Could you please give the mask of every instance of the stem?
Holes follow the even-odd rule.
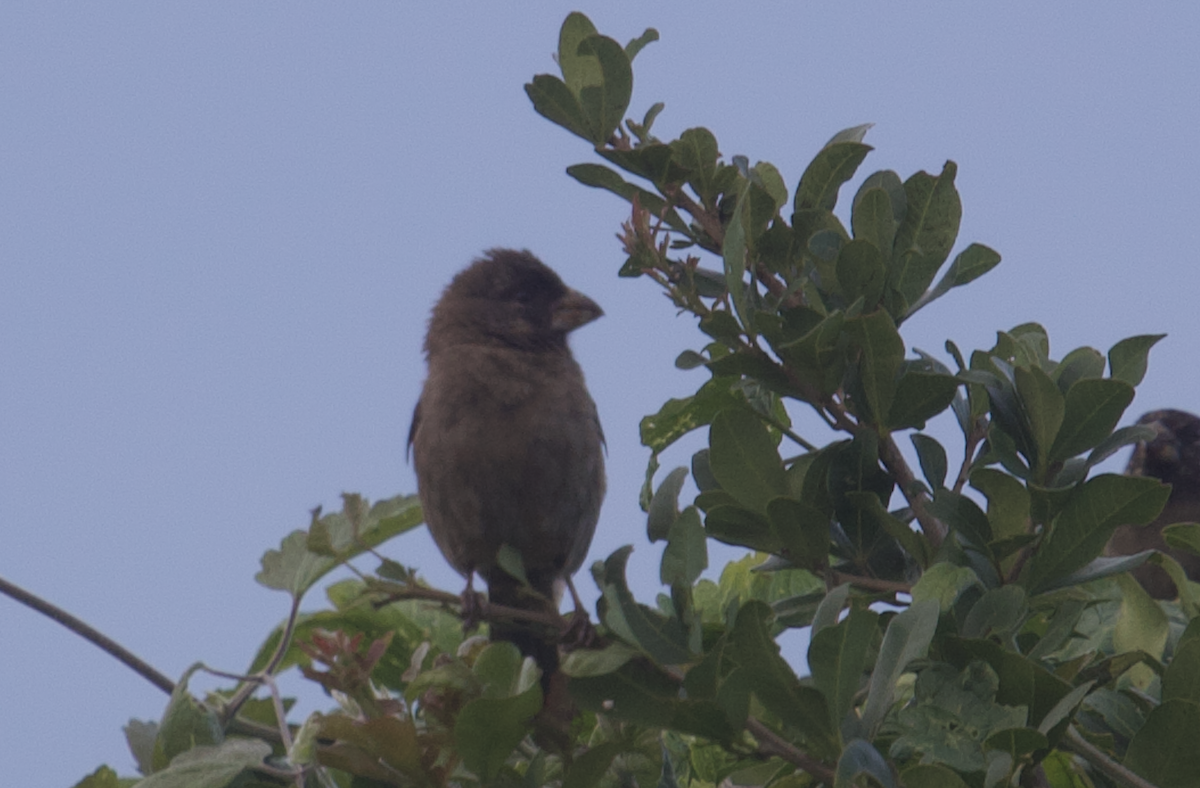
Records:
[[[10,582],[0,578],[0,592],[44,615],[106,652],[169,695],[174,691],[175,683],[169,678],[122,646],[71,614]]]
[[[1068,750],[1074,752],[1082,757],[1098,770],[1110,778],[1129,788],[1156,788],[1156,786],[1115,761],[1105,753],[1083,738],[1073,725],[1068,727],[1063,742]]]
[[[759,751],[764,754],[777,756],[789,762],[815,777],[828,785],[833,785],[835,778],[835,771],[823,763],[800,750],[777,734],[756,718],[752,716],[747,719],[746,728],[759,742]]]
[[[849,574],[830,569],[825,573],[834,586],[846,583],[868,590],[882,592],[911,594],[913,586],[905,583]]]
[[[226,724],[235,717],[240,708],[267,678],[271,676],[278,667],[289,647],[299,610],[300,597],[294,596],[285,627],[275,651],[267,664],[257,675],[249,677],[239,686],[230,700],[221,711],[222,725]],[[280,718],[280,726],[286,726],[286,721]]]
[[[677,206],[682,208],[696,220],[715,245],[715,252],[719,255],[723,245],[724,230],[718,217],[693,200],[680,186],[666,194]]]

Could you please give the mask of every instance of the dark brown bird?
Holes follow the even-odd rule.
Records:
[[[1158,517],[1146,526],[1120,526],[1109,542],[1106,552],[1110,555],[1128,555],[1150,549],[1162,551],[1179,562],[1191,580],[1200,580],[1200,556],[1168,548],[1161,534],[1163,526],[1183,522],[1200,522],[1200,417],[1183,411],[1166,409],[1147,413],[1138,420],[1138,424],[1150,426],[1157,433],[1153,440],[1136,444],[1126,470],[1129,475],[1153,477],[1171,485],[1172,489],[1167,503]],[[1175,584],[1161,567],[1147,563],[1134,570],[1133,574],[1150,595],[1157,599],[1174,599],[1177,595]]]
[[[564,285],[558,275],[527,251],[492,249],[455,276],[434,309],[424,344],[429,372],[414,415],[409,437],[426,523],[447,561],[468,580],[465,599],[473,599],[472,578],[477,572],[487,583],[491,603],[532,610],[557,610],[562,587],[582,565],[591,542],[605,490],[602,431],[595,406],[566,340],[569,332],[603,315],[594,301]],[[557,642],[548,642],[545,631],[518,624],[492,624],[492,638],[511,641],[543,668],[543,687],[558,664]],[[519,552],[532,592],[497,564],[497,554],[505,544]]]

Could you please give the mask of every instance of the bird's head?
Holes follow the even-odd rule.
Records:
[[[1138,420],[1138,424],[1151,427],[1157,435],[1149,441],[1136,444],[1126,472],[1133,475],[1149,476],[1173,485],[1178,490],[1194,490],[1200,483],[1200,417],[1184,411],[1166,409],[1146,413]]]
[[[531,350],[567,349],[566,338],[569,332],[600,317],[604,313],[594,301],[565,285],[556,273],[527,251],[492,249],[455,276],[434,309],[425,345],[427,354],[462,344],[492,344]]]

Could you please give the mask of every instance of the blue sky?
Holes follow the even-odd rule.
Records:
[[[966,349],[991,346],[995,331],[1034,319],[1048,328],[1056,358],[1082,343],[1104,350],[1126,335],[1167,332],[1126,421],[1153,407],[1200,409],[1197,387],[1200,158],[1196,141],[1200,11],[1186,4],[1002,3],[637,3],[620,0],[588,7],[556,3],[6,4],[0,11],[0,490],[4,528],[0,575],[71,610],[174,677],[197,659],[226,670],[244,669],[263,635],[286,613],[287,598],[253,583],[260,555],[346,489],[376,499],[416,489],[403,445],[424,370],[419,348],[429,309],[452,274],[486,247],[529,247],[608,312],[572,339],[609,435],[609,492],[591,557],[632,542],[639,595],[652,598],[659,550],[648,546],[636,497],[648,454],[637,442],[637,420],[700,385],[704,372],[674,370],[673,357],[702,340],[646,280],[617,279],[622,202],[567,178],[564,167],[593,159],[587,145],[534,114],[521,88],[534,73],[550,72],[560,21],[576,7],[621,42],[654,25],[663,38],[637,56],[632,116],[664,100],[655,131],[665,139],[698,124],[715,133],[725,154],[773,162],[793,187],[805,164],[836,130],[874,121],[862,177],[877,169],[939,171],[946,158],[957,161],[964,212],[959,248],[975,240],[1001,251],[1005,262],[982,280],[941,300],[906,325],[908,344],[938,353],[947,337]],[[11,785],[68,786],[103,762],[132,774],[120,728],[130,717],[157,718],[166,698],[124,667],[46,619],[0,598],[2,730],[0,772]],[[392,542],[386,552],[452,591],[461,586],[422,531]],[[801,432],[827,440],[807,414],[795,414]]]

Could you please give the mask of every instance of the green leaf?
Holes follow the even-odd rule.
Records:
[[[711,424],[709,442],[710,446],[709,463],[713,474],[723,489],[743,505],[758,512],[765,512],[768,502],[773,498],[787,495],[788,491],[784,469],[776,448],[762,421],[744,408],[728,408],[718,413]]]
[[[801,684],[789,665],[779,654],[779,646],[768,634],[767,623],[771,615],[769,607],[760,602],[752,601],[742,605],[738,612],[730,641],[735,650],[738,662],[745,671],[751,688],[761,704],[782,721],[802,734],[813,753],[819,757],[828,757],[837,751],[836,737],[828,723],[829,717],[824,698],[816,689]]]
[[[896,383],[894,398],[887,419],[888,428],[894,430],[915,428],[924,429],[927,420],[946,410],[952,403],[961,383],[956,376],[909,368],[903,372]]]
[[[750,186],[748,181],[739,194],[733,209],[733,214],[726,228],[721,251],[727,289],[740,323],[748,334],[753,334],[753,330],[744,279],[747,266],[746,258],[749,245],[744,217]]]
[[[504,697],[483,697],[470,700],[458,714],[454,728],[455,746],[465,765],[483,780],[491,780],[498,774],[513,751],[529,732],[531,719],[541,710],[543,700],[540,686],[535,683],[521,694]]]
[[[884,788],[895,788],[895,784],[889,764],[871,743],[862,739],[854,739],[848,743],[838,760],[835,776],[834,788],[853,788],[858,784],[856,780],[861,775],[867,775]]]
[[[623,48],[615,41],[604,36],[594,35],[583,39],[578,46],[580,56],[591,55],[598,59],[602,77],[599,85],[585,84],[579,89],[579,101],[593,134],[592,141],[597,145],[603,145],[621,124],[631,96],[633,76],[630,61]]]
[[[189,668],[176,685],[158,728],[154,744],[153,765],[156,770],[163,769],[179,755],[199,746],[220,744],[224,738],[220,720],[216,712],[193,697],[187,688],[191,675],[201,667],[197,664]]]
[[[835,134],[825,145],[826,148],[839,143],[850,142],[861,143],[867,132],[876,124],[872,123],[866,123],[844,129]]]
[[[607,190],[632,203],[636,196],[640,205],[656,216],[663,215],[667,222],[677,229],[684,224],[674,209],[667,210],[667,205],[664,199],[659,196],[626,181],[617,173],[605,166],[592,163],[571,165],[566,169],[567,174],[586,186]]]
[[[875,246],[868,241],[855,239],[842,246],[838,254],[836,268],[838,283],[847,302],[853,302],[861,297],[864,301],[864,308],[869,311],[877,304],[882,294],[886,279],[886,270],[883,256]]]
[[[1150,478],[1103,474],[1093,478],[1073,490],[1064,507],[1054,519],[1042,544],[1026,566],[1021,582],[1031,594],[1038,594],[1054,581],[1083,567],[1100,555],[1116,527],[1123,525],[1145,525],[1158,515],[1169,496],[1170,487]]]
[[[778,354],[792,369],[798,377],[815,385],[821,395],[833,394],[841,385],[846,364],[845,353],[846,336],[843,331],[844,317],[842,312],[834,311],[798,339],[785,342],[774,347]]]
[[[1106,459],[1124,446],[1143,441],[1151,441],[1156,435],[1155,429],[1141,425],[1133,425],[1120,428],[1098,444],[1088,456],[1086,463],[1089,468],[1094,466]]]
[[[968,788],[967,784],[952,770],[939,764],[919,764],[906,768],[901,774],[903,785],[907,788]]]
[[[782,555],[797,567],[812,569],[825,565],[828,561],[830,538],[830,517],[814,506],[802,500],[784,497],[773,498],[768,504],[767,513],[772,531],[782,548]]]
[[[836,204],[838,191],[843,183],[850,179],[872,147],[856,141],[832,142],[822,149],[807,167],[796,190],[794,201],[794,211],[817,208],[832,211]]]
[[[663,584],[671,586],[692,586],[708,565],[708,560],[704,528],[701,522],[698,510],[693,506],[688,506],[671,524],[667,537],[667,545],[663,552],[659,578]]]
[[[1064,396],[1076,382],[1085,379],[1100,379],[1103,375],[1106,363],[1103,355],[1091,347],[1080,347],[1068,353],[1050,373]]]
[[[578,95],[584,86],[601,84],[603,78],[599,63],[596,58],[583,55],[579,51],[579,46],[586,38],[597,35],[598,31],[587,16],[579,12],[571,12],[565,19],[560,29],[557,58],[566,85],[574,95]]]
[[[1014,375],[1016,390],[1029,424],[1036,455],[1028,458],[1035,473],[1046,467],[1050,450],[1058,433],[1064,418],[1065,404],[1063,396],[1049,376],[1038,367],[1019,367],[1014,368]]]
[[[745,400],[730,389],[738,379],[730,377],[714,377],[707,382],[691,397],[668,400],[657,413],[643,418],[640,424],[641,443],[657,454],[691,431],[710,424],[719,412],[738,406]]]
[[[1008,585],[986,591],[971,608],[961,625],[960,632],[966,638],[984,638],[994,635],[1005,635],[1013,630],[1023,621],[1026,611],[1024,588],[1014,585]]]
[[[525,84],[525,90],[533,105],[535,110],[545,118],[578,136],[591,141],[586,119],[577,97],[559,78],[546,74],[540,74],[533,77],[532,82]]]
[[[1141,335],[1127,338],[1120,341],[1111,348],[1108,355],[1111,378],[1122,380],[1134,386],[1140,384],[1146,372],[1148,355],[1151,348],[1166,335]]]
[[[831,715],[830,723],[836,729],[850,711],[854,697],[863,684],[864,672],[878,626],[879,614],[866,609],[852,608],[848,616],[838,624],[821,629],[812,636],[808,651],[808,662],[814,683],[824,696]]]
[[[890,411],[896,388],[896,375],[904,356],[904,344],[890,315],[881,309],[870,314],[845,321],[845,329],[849,333],[852,343],[862,352],[858,364],[858,376],[866,400],[867,412],[875,423],[882,423]]]
[[[914,760],[918,752],[923,760],[943,763],[961,773],[982,772],[989,762],[982,743],[993,733],[1026,725],[1026,707],[1008,707],[995,701],[1000,681],[996,671],[985,661],[974,660],[961,670],[949,664],[935,663],[920,671],[915,682],[913,699],[896,715],[895,724],[901,734],[891,745],[888,753],[898,760]]]
[[[976,547],[982,549],[994,539],[989,519],[973,500],[948,488],[936,490],[933,499],[927,506],[928,511],[942,521],[954,531],[960,534]]]
[[[1194,555],[1200,555],[1200,524],[1194,523],[1178,523],[1164,527],[1162,533],[1167,545],[1172,548],[1185,551]]]
[[[1168,618],[1160,605],[1129,575],[1121,575],[1116,578],[1122,593],[1120,616],[1113,631],[1113,647],[1118,653],[1138,650],[1145,652],[1155,659],[1162,657],[1169,633]]]
[[[894,214],[891,198],[886,190],[880,187],[866,188],[864,184],[855,197],[852,208],[852,228],[855,240],[860,240],[872,245],[881,254],[881,267],[883,259],[890,260],[897,224]]]
[[[168,767],[149,776],[137,783],[138,788],[226,788],[247,770],[262,766],[264,761],[271,753],[271,746],[261,740],[234,738],[215,746],[197,746],[177,756]]]
[[[659,40],[659,34],[657,30],[653,28],[647,28],[642,35],[635,39],[632,39],[625,47],[625,52],[631,63],[638,53],[648,44]]]
[[[970,283],[995,267],[1001,260],[1000,254],[986,246],[977,243],[973,243],[957,255],[949,268],[937,285],[924,293],[906,312],[906,316],[911,315],[929,303],[947,293],[950,289]]]
[[[700,197],[703,204],[712,205],[719,192],[717,173],[719,154],[717,140],[708,129],[701,127],[686,129],[678,139],[670,143],[674,160],[688,172],[688,182]]]
[[[823,628],[834,626],[837,622],[841,612],[849,598],[851,587],[849,583],[843,583],[827,592],[815,611],[812,620],[811,637],[815,637]]]
[[[935,177],[923,172],[915,173],[904,183],[907,211],[896,232],[892,260],[892,287],[908,304],[916,304],[932,281],[937,271],[947,258],[957,236],[961,215],[961,204],[954,182],[957,169],[954,162],[947,161],[941,174]]]
[[[605,775],[615,758],[625,752],[627,745],[623,742],[618,740],[606,742],[590,748],[574,759],[562,783],[562,788],[590,788],[598,783]]]
[[[669,473],[652,497],[648,510],[647,525],[647,534],[652,544],[667,537],[672,525],[679,515],[678,504],[678,497],[689,471],[681,465]]]
[[[636,650],[620,642],[611,642],[602,649],[577,649],[569,652],[563,660],[561,666],[562,671],[570,677],[579,678],[607,675],[616,671],[640,653]]]
[[[988,736],[984,742],[984,747],[989,750],[999,750],[1007,753],[1014,762],[1018,762],[1029,759],[1035,752],[1049,748],[1049,743],[1045,735],[1033,729],[1022,727],[1017,727],[997,731]]]
[[[851,507],[865,520],[872,522],[877,529],[881,530],[897,541],[904,550],[923,568],[929,566],[932,560],[932,550],[925,536],[909,527],[909,525],[889,513],[883,506],[878,496],[872,492],[845,492],[844,497],[847,504]]]
[[[626,580],[625,569],[632,547],[627,545],[617,550],[604,561],[599,571],[593,569],[602,592],[601,617],[603,623],[612,633],[629,644],[638,647],[660,664],[680,664],[690,660],[687,635],[680,621],[668,618],[636,601],[629,589]]]
[[[987,516],[990,526],[993,540],[1007,539],[1027,534],[1031,502],[1029,490],[1018,480],[1012,476],[991,468],[982,468],[973,472],[970,477],[970,485],[988,498]]]
[[[1185,700],[1171,699],[1149,713],[1145,723],[1133,738],[1126,752],[1124,765],[1160,788],[1192,788],[1196,783],[1196,775],[1200,773],[1200,748],[1195,745],[1200,739],[1200,705]]]
[[[393,537],[423,523],[423,515],[417,495],[399,496],[377,502],[368,508],[368,502],[355,494],[344,494],[342,511],[320,517],[318,512],[314,514],[310,532],[294,531],[284,539],[279,550],[266,551],[261,560],[262,569],[254,579],[268,588],[287,591],[297,599],[334,568]],[[310,550],[310,540],[316,537],[323,547],[320,553]]]
[[[783,547],[769,519],[762,514],[733,504],[723,504],[714,506],[707,511],[705,521],[706,534],[710,537],[730,545],[741,546],[760,552],[776,554],[782,551]]]
[[[1200,639],[1194,638],[1180,643],[1176,649],[1163,677],[1161,697],[1164,702],[1176,699],[1200,703]]]
[[[913,433],[910,438],[917,453],[920,466],[923,474],[931,489],[936,490],[944,486],[946,476],[948,468],[947,456],[945,450],[937,440],[921,433]]]
[[[936,629],[939,610],[938,602],[927,600],[915,602],[889,622],[870,681],[866,702],[862,713],[861,728],[873,737],[888,710],[891,706],[897,681],[910,662],[925,655]]]
[[[1047,460],[1053,464],[1094,448],[1110,435],[1136,393],[1132,385],[1120,380],[1093,378],[1080,380],[1070,387],[1066,395],[1062,423]]]
[[[948,612],[962,593],[969,588],[982,586],[975,572],[968,567],[956,566],[948,562],[943,561],[934,564],[925,571],[912,588],[913,602],[936,601],[941,612]]]

